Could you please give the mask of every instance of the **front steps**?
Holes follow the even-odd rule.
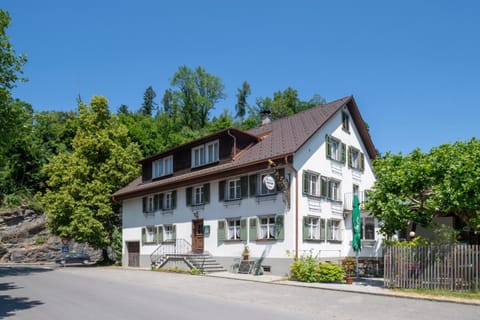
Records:
[[[157,268],[161,268],[169,262],[183,262],[190,268],[195,268],[199,270],[203,273],[209,273],[226,271],[226,269],[215,260],[210,254],[206,253],[189,253],[187,254],[166,254],[161,256],[156,259],[156,261],[152,261],[152,267]]]

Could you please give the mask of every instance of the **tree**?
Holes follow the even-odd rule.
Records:
[[[144,115],[147,116],[152,116],[153,112],[153,111],[158,109],[158,105],[154,100],[156,96],[156,94],[151,85],[145,91],[142,105],[139,111],[139,113]]]
[[[381,229],[386,235],[391,236],[398,230],[404,230],[409,225],[415,225],[430,226],[434,217],[452,215],[460,218],[463,223],[474,230],[480,230],[480,141],[475,138],[467,142],[457,142],[453,144],[445,144],[433,149],[428,153],[424,153],[417,149],[405,157],[400,154],[386,153],[384,157],[373,162],[374,168],[377,179],[372,191],[368,195],[367,209],[371,211],[375,217],[381,221]]]
[[[118,110],[117,115],[119,115],[123,114],[128,115],[130,113],[128,109],[128,106],[124,104],[121,104]]]
[[[26,57],[22,55],[17,56],[10,42],[6,32],[11,20],[7,11],[0,9],[0,168],[2,163],[2,157],[6,154],[4,148],[11,144],[11,137],[18,136],[18,130],[23,126],[22,122],[26,116],[22,104],[17,103],[12,97],[11,91],[16,85],[17,81],[27,81],[19,76],[23,73],[22,68],[26,61]]]
[[[250,84],[249,86],[248,82],[244,81],[242,85],[242,87],[237,89],[237,102],[235,106],[236,112],[236,117],[241,119],[245,116],[248,105],[247,100],[248,97],[251,93]]]
[[[174,96],[174,100],[178,103],[179,112],[182,118],[182,124],[193,130],[204,128],[208,120],[209,114],[219,100],[225,98],[224,89],[224,85],[221,80],[217,77],[208,73],[205,69],[199,66],[194,71],[184,65],[180,67],[171,80],[171,84],[175,89],[171,90]]]
[[[66,238],[88,243],[94,248],[103,249],[104,259],[108,259],[106,248],[112,243],[112,237],[115,227],[120,226],[119,204],[112,201],[111,196],[115,191],[124,186],[139,175],[139,168],[135,163],[141,156],[138,146],[130,141],[126,127],[120,124],[116,117],[109,113],[107,98],[94,96],[89,105],[80,102],[78,110],[79,116],[79,127],[72,143],[73,152],[65,152],[53,157],[44,169],[48,178],[46,191],[41,198],[45,211],[48,216],[48,226],[51,233]]]

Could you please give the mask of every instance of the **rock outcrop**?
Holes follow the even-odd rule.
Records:
[[[37,212],[27,207],[14,208],[4,211],[0,211],[0,263],[50,263],[54,262],[56,258],[64,255],[61,251],[62,243],[60,238],[50,235],[46,227],[47,220],[45,215]],[[81,252],[88,253],[93,261],[97,261],[101,259],[101,251],[92,249],[86,244],[70,241],[69,246],[70,252]]]

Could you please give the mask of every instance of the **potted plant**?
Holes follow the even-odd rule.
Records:
[[[245,245],[242,253],[243,260],[249,260],[249,249],[248,245]]]
[[[352,257],[347,257],[343,260],[342,261],[342,265],[345,275],[345,280],[347,284],[352,284],[355,276],[355,259]]]

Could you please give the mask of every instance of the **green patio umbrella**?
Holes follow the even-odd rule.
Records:
[[[360,250],[361,252],[361,227],[360,206],[360,202],[358,197],[359,196],[355,194],[353,197],[352,214],[352,230],[353,232],[352,247],[356,254],[356,275],[358,278],[358,255]]]

